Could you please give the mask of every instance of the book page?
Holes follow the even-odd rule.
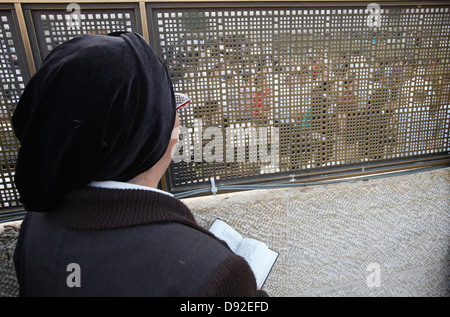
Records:
[[[265,281],[278,256],[278,252],[269,249],[265,243],[251,238],[243,238],[237,231],[220,219],[217,218],[209,230],[212,233],[218,238],[226,242],[234,253],[243,257],[247,261],[255,276],[258,287],[261,288]]]
[[[243,238],[239,233],[230,226],[221,220],[220,219],[216,219],[212,226],[210,227],[209,231],[215,235],[218,238],[225,241],[233,252],[236,253],[236,249],[237,250],[239,245]]]
[[[237,254],[245,258],[250,265],[250,266],[255,265],[260,262],[260,259],[264,256],[267,246],[262,242],[249,238],[244,238],[241,242],[237,249],[236,254]]]
[[[259,288],[262,288],[272,268],[278,257],[279,253],[270,249],[267,249],[265,258],[264,259],[259,266],[258,272],[255,275],[256,280]]]
[[[255,276],[258,287],[262,287],[272,267],[278,256],[278,253],[274,251],[269,249],[266,244],[260,241],[254,239],[248,238],[244,238],[238,248],[236,253],[244,258],[249,264]]]

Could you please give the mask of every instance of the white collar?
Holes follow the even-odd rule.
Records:
[[[141,185],[133,184],[124,182],[112,181],[94,181],[87,185],[93,187],[96,187],[114,189],[134,189],[147,190],[156,192],[168,195],[172,197],[174,197],[171,193],[154,188]]]

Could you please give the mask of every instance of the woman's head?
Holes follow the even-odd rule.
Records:
[[[12,119],[14,130],[21,144],[17,161],[15,181],[23,202],[28,210],[44,211],[52,208],[67,190],[83,186],[94,180],[98,181],[105,180],[128,181],[155,165],[165,154],[170,141],[176,114],[172,83],[165,67],[140,35],[133,33],[117,33],[109,35],[82,35],[58,46],[47,57],[41,67],[29,82],[17,106]]]

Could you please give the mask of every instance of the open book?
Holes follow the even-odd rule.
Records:
[[[245,238],[230,226],[220,219],[216,219],[209,230],[213,234],[220,239],[226,242],[230,248],[234,253],[243,257],[249,264],[255,276],[258,287],[261,289],[275,262],[278,257],[279,253],[268,248],[266,244],[257,240],[249,238]]]

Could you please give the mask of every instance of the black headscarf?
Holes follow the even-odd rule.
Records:
[[[82,35],[60,45],[49,54],[40,68],[27,85],[20,99],[12,118],[14,130],[21,144],[18,155],[15,176],[15,182],[25,208],[30,211],[50,211],[68,190],[81,187],[93,181],[111,180],[126,181],[151,168],[164,154],[170,141],[175,119],[175,100],[171,81],[167,70],[144,39],[139,34],[123,32],[106,35]]]

